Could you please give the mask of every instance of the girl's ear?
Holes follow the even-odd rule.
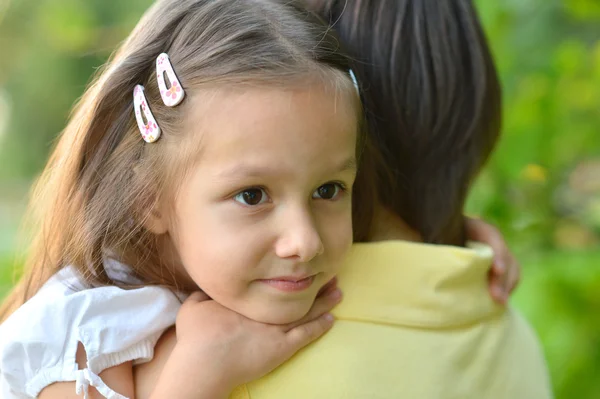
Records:
[[[156,187],[151,188],[142,195],[135,199],[135,205],[136,213],[140,216],[143,227],[155,235],[161,235],[167,233],[169,228],[168,219],[168,214],[163,207],[164,201],[159,198],[156,193],[160,190]],[[135,165],[133,169],[134,175],[134,184],[139,185],[139,181],[148,181],[152,179],[148,174],[143,172],[139,165]]]
[[[144,227],[151,232],[156,235],[160,235],[164,234],[168,232],[168,221],[165,212],[160,211],[157,206],[157,208],[153,208],[144,222]]]

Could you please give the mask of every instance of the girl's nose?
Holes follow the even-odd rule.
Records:
[[[303,211],[288,212],[285,216],[282,222],[283,226],[281,235],[276,244],[275,253],[281,258],[296,258],[301,262],[308,262],[324,252],[324,247],[317,227],[310,212]]]

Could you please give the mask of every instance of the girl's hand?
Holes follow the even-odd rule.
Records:
[[[193,294],[184,302],[177,316],[176,329],[177,342],[160,376],[152,397],[205,398],[226,398],[235,387],[259,378],[266,374],[284,362],[300,349],[318,338],[333,326],[333,317],[328,313],[341,299],[341,293],[333,281],[323,289],[308,314],[300,321],[287,325],[268,325],[251,320],[215,302],[199,291]]]
[[[510,251],[502,235],[498,229],[482,220],[471,218],[465,218],[466,222],[467,239],[484,243],[490,246],[494,252],[494,259],[492,267],[489,272],[488,277],[490,294],[495,301],[501,304],[505,304],[512,292],[518,284],[520,279],[520,267],[519,263]]]

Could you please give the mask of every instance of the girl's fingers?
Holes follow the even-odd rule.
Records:
[[[507,248],[501,233],[496,227],[480,219],[470,218],[466,217],[465,220],[465,225],[467,236],[467,238],[471,240],[485,243],[494,249],[495,254],[498,255],[508,252]]]
[[[325,313],[316,319],[297,326],[288,331],[285,335],[286,342],[289,346],[289,354],[290,356],[305,346],[316,340],[316,339],[320,337],[331,328],[334,322],[334,316],[328,313]]]
[[[506,275],[506,261],[503,259],[495,255],[495,258],[492,266],[492,270],[494,274],[498,276],[502,276]],[[494,253],[496,253],[496,251],[494,248]]]
[[[509,268],[506,290],[507,294],[511,294],[515,289],[518,285],[520,281],[521,272],[521,268],[518,262],[515,259],[513,266]]]
[[[494,255],[494,262],[492,266],[492,271],[499,276],[505,275],[509,266],[514,261],[511,253],[500,231],[492,225],[480,219],[466,218],[466,225],[467,235],[469,239],[484,243],[492,248]]]
[[[304,324],[312,322],[333,309],[342,299],[342,292],[337,288],[317,298],[307,315],[304,316],[301,320],[287,325],[283,327],[284,331],[290,331]]]
[[[490,270],[489,277],[489,287],[492,298],[497,302],[501,304],[505,303],[518,284],[520,277],[520,266],[516,259],[511,256],[505,270],[500,275],[494,267]]]
[[[492,298],[499,303],[503,304],[507,301],[509,296],[518,284],[520,277],[520,265],[511,253],[506,243],[499,230],[493,226],[481,220],[466,218],[467,234],[469,238],[478,241],[483,242],[490,246],[494,252],[494,262],[491,269],[489,277],[489,288]]]
[[[505,303],[508,297],[509,292],[507,289],[509,278],[509,274],[507,268],[507,263],[509,265],[508,268],[512,267],[511,262],[512,262],[512,259],[505,260],[494,260],[493,266],[491,271],[493,275],[493,279],[494,287],[493,286],[494,296],[493,294],[494,299],[503,304]]]
[[[496,275],[493,270],[490,270],[488,277],[488,286],[489,292],[493,300],[499,304],[505,304],[506,300],[506,296],[503,279]]]
[[[501,279],[502,289],[505,296],[506,301],[512,292],[513,292],[517,285],[520,277],[520,266],[517,260],[511,255],[507,261],[506,265],[506,269],[503,274]]]
[[[337,288],[337,277],[335,277],[332,279],[326,284],[321,288],[317,296],[318,297],[325,295],[326,295]]]
[[[494,274],[507,280],[508,270],[514,261],[509,249],[506,243],[498,230],[491,226],[488,226],[485,230],[488,234],[482,237],[482,241],[489,245],[492,249],[494,254],[494,261],[492,267]]]

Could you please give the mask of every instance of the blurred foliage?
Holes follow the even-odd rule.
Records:
[[[493,50],[504,88],[504,126],[502,139],[488,166],[481,176],[470,198],[469,209],[500,226],[524,266],[522,283],[513,301],[527,316],[540,336],[550,366],[556,398],[600,398],[600,312],[600,162],[600,0],[505,0],[501,2],[480,0],[476,2]]]
[[[600,398],[600,380],[596,377],[600,366],[600,198],[600,0],[475,0],[494,53],[504,88],[504,121],[503,138],[489,164],[480,177],[469,201],[469,211],[499,225],[523,264],[523,281],[513,301],[529,318],[540,336],[548,359],[557,398]],[[151,0],[22,0],[16,1],[0,0],[0,138],[0,296],[9,289],[12,273],[9,267],[16,229],[30,181],[43,166],[53,140],[66,123],[72,104],[81,94],[95,69],[100,66],[137,21]]]

